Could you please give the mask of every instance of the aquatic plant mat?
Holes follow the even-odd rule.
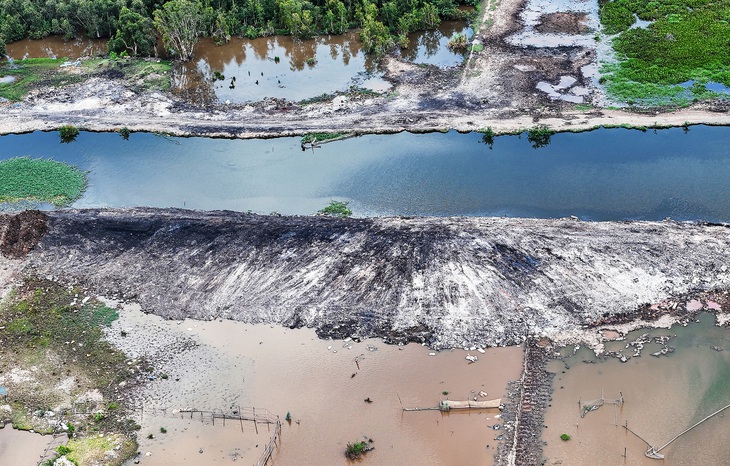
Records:
[[[707,83],[718,83],[726,87],[730,87],[730,24],[730,4],[726,2],[698,2],[686,0],[673,0],[662,2],[644,2],[633,0],[601,1],[601,21],[607,34],[618,34],[612,41],[619,58],[618,62],[603,67],[608,92],[615,99],[633,104],[652,106],[661,105],[688,105],[694,101],[719,98],[728,98],[729,94],[708,89]],[[644,27],[634,27],[636,17],[649,23]]]
[[[60,207],[69,205],[81,197],[87,186],[86,173],[71,165],[48,159],[38,159],[27,157],[18,157],[0,162],[0,203],[13,203],[22,201],[41,202],[47,202]]]

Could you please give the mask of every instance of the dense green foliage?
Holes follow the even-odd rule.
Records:
[[[86,188],[86,177],[85,173],[70,165],[52,160],[40,159],[34,159],[27,157],[17,157],[0,162],[0,202],[14,202],[25,200],[48,202],[58,206],[65,206],[70,204],[80,197]]]
[[[605,32],[619,34],[613,41],[620,62],[603,68],[609,93],[615,98],[632,103],[647,105],[669,104],[685,104],[695,100],[719,96],[705,89],[705,84],[714,81],[730,87],[730,1],[713,2],[706,0],[677,0],[644,2],[637,0],[612,0],[602,5],[601,19]],[[646,28],[628,28],[635,22],[634,13],[641,19],[654,21]],[[696,86],[678,86],[689,81],[695,81]]]
[[[80,132],[78,128],[74,126],[70,125],[64,125],[59,128],[59,135],[62,143],[70,143],[75,141]]]
[[[340,34],[353,27],[361,27],[366,50],[380,55],[394,44],[393,36],[399,37],[399,43],[407,42],[405,34],[422,28],[435,28],[443,18],[453,19],[466,17],[468,13],[458,9],[458,0],[181,0],[160,1],[149,0],[0,0],[0,44],[28,37],[36,39],[57,33],[71,39],[81,32],[91,37],[109,37],[108,50],[117,53],[125,51],[132,55],[156,55],[156,35],[162,36],[165,46],[181,59],[188,57],[199,36],[208,36],[223,44],[233,36],[253,38],[278,33],[290,34],[302,39],[317,34]]]

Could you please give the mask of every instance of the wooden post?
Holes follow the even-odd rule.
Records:
[[[240,424],[241,428],[241,432],[244,433],[243,422],[243,417],[240,406],[239,405],[238,409]]]
[[[256,420],[255,407],[251,408],[253,409],[254,427],[255,426],[256,433],[258,436],[258,431],[257,424]]]

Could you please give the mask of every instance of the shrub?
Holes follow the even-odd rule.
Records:
[[[123,127],[118,131],[120,135],[124,140],[128,140],[131,134],[131,132],[127,127]]]
[[[346,448],[345,455],[348,459],[353,460],[359,459],[361,457],[369,450],[367,441],[359,441],[361,442],[348,443]]]
[[[561,440],[565,441],[569,441],[571,438],[570,434],[564,433],[560,435]]]
[[[528,130],[527,139],[535,149],[546,146],[550,144],[550,139],[554,132],[547,127],[543,125]]]
[[[76,140],[76,139],[79,134],[79,129],[74,126],[70,125],[64,125],[59,128],[59,132],[61,143],[70,143]]]
[[[344,218],[352,216],[352,211],[348,207],[348,202],[332,200],[328,206],[320,210],[318,213],[329,216],[332,216]]]

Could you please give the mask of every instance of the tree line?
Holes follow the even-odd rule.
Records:
[[[469,14],[458,8],[460,1],[475,3],[479,0],[176,0],[166,1],[144,0],[0,0],[0,53],[5,43],[27,38],[38,39],[51,35],[61,35],[70,39],[82,34],[95,38],[108,38],[108,51],[139,56],[156,56],[161,52],[157,47],[157,38],[161,37],[167,53],[178,59],[187,60],[191,58],[194,45],[201,36],[211,37],[219,44],[227,42],[234,36],[253,38],[277,34],[287,34],[304,39],[319,34],[341,34],[352,28],[361,28],[360,36],[366,52],[382,55],[396,45],[407,46],[407,34],[416,30],[436,28],[442,19],[465,19]]]

